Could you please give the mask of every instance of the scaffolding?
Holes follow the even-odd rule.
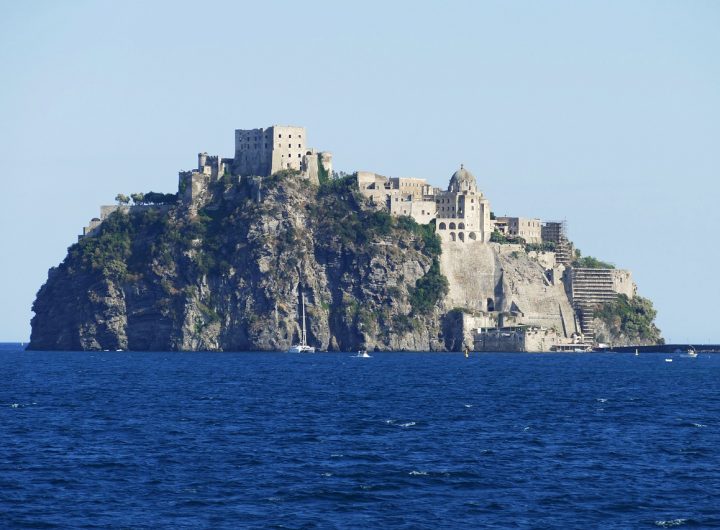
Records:
[[[595,336],[593,322],[595,311],[602,304],[616,300],[617,293],[614,287],[614,269],[571,268],[570,273],[570,287],[573,305],[579,318],[581,330],[587,341],[594,342]]]
[[[555,244],[556,262],[569,267],[572,261],[572,246],[567,237],[567,222],[563,220],[561,221],[548,221],[544,222],[541,228],[541,236],[543,242],[550,242]]]

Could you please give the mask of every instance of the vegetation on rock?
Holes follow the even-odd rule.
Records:
[[[94,233],[70,247],[66,258],[39,291],[34,307],[32,347],[46,349],[220,349],[224,350],[285,349],[298,338],[300,294],[306,299],[309,341],[320,348],[351,350],[363,347],[386,349],[441,349],[439,321],[434,310],[440,308],[448,283],[439,270],[440,242],[431,227],[419,225],[409,218],[394,218],[371,207],[357,189],[355,174],[334,176],[315,186],[290,172],[280,172],[266,179],[218,180],[211,185],[207,198],[194,216],[177,203],[175,194],[133,194],[134,203],[173,203],[173,207],[117,211],[108,216]]]
[[[597,338],[601,342],[606,342],[616,344],[664,344],[660,331],[654,323],[656,312],[650,300],[637,296],[631,299],[621,293],[616,300],[604,304],[595,311],[596,326],[600,331]]]
[[[575,259],[572,263],[572,267],[577,268],[605,269],[614,269],[615,267],[613,264],[606,262],[600,260],[594,257],[590,256],[586,256]]]

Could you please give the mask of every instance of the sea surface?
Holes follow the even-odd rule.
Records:
[[[53,352],[25,352],[9,347],[0,350],[0,528],[572,528],[707,528],[720,526],[720,355],[702,354],[696,360],[677,354],[474,354],[468,359],[452,353],[375,353],[371,359],[352,358],[352,354]]]

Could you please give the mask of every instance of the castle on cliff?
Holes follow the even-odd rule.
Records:
[[[636,286],[627,270],[577,268],[572,266],[574,250],[567,236],[564,222],[522,217],[496,217],[491,211],[489,200],[478,187],[476,177],[461,164],[450,178],[447,190],[433,186],[424,179],[388,177],[367,171],[357,171],[357,187],[374,207],[395,216],[407,216],[424,225],[432,224],[441,241],[440,269],[450,284],[445,306],[462,309],[462,327],[465,331],[465,343],[485,351],[543,351],[584,347],[594,342],[593,313],[598,304],[613,300],[620,294],[635,297]],[[212,183],[225,178],[234,183],[246,178],[257,190],[262,190],[262,180],[283,171],[315,184],[333,175],[332,153],[308,147],[305,127],[274,125],[264,128],[236,130],[234,159],[199,153],[197,168],[179,173],[178,201],[192,216],[205,204]],[[154,206],[101,206],[101,216],[92,220],[82,236],[92,234],[109,214],[119,209],[125,212]]]

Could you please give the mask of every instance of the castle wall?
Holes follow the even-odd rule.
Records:
[[[319,171],[318,154],[312,149],[306,151],[302,158],[301,169],[302,172],[311,183],[319,184]]]
[[[319,160],[320,164],[328,176],[332,176],[333,170],[332,153],[327,151],[319,152]]]
[[[554,328],[561,336],[569,336],[578,331],[572,306],[562,283],[554,284],[547,279],[544,268],[538,263],[530,259],[520,245],[483,244],[478,241],[444,242],[440,259],[441,271],[449,280],[449,291],[445,301],[448,307],[459,307],[475,312],[495,311],[512,315],[514,324]]]
[[[270,175],[284,169],[290,169],[301,170],[302,158],[306,151],[306,135],[304,127],[282,126],[273,126],[273,139]]]
[[[539,327],[531,327],[527,328],[507,328],[478,330],[474,335],[474,350],[485,352],[550,352],[559,342],[564,342],[555,330]]]
[[[322,152],[318,153],[313,149],[308,148],[305,127],[275,125],[264,129],[251,129],[247,130],[239,129],[235,131],[235,157],[233,163],[233,171],[236,175],[245,176],[269,176],[281,170],[292,169],[302,172],[304,176],[317,184],[319,173],[318,169],[320,165],[330,174],[332,173],[332,155],[328,152]]]
[[[613,290],[618,294],[624,294],[631,299],[637,294],[637,287],[632,277],[631,271],[627,270],[613,269],[612,275],[613,285]]]
[[[375,173],[364,171],[358,171],[357,174],[358,187],[361,193],[366,197],[379,209],[384,207],[391,211],[391,204],[397,196],[397,190],[392,189],[392,185],[389,178]]]
[[[537,244],[542,243],[542,224],[540,220],[536,219],[517,217],[498,217],[496,221],[501,225],[504,224],[507,226],[507,234],[513,236],[521,237],[526,243]]]
[[[249,176],[253,175],[264,176],[269,176],[272,171],[272,160],[274,136],[274,127],[243,130],[239,129],[235,131],[235,142],[234,173],[243,176]]]
[[[391,203],[390,214],[397,216],[404,215],[412,217],[415,221],[421,224],[426,224],[436,217],[436,204],[434,200],[407,200],[397,201],[393,200]]]

